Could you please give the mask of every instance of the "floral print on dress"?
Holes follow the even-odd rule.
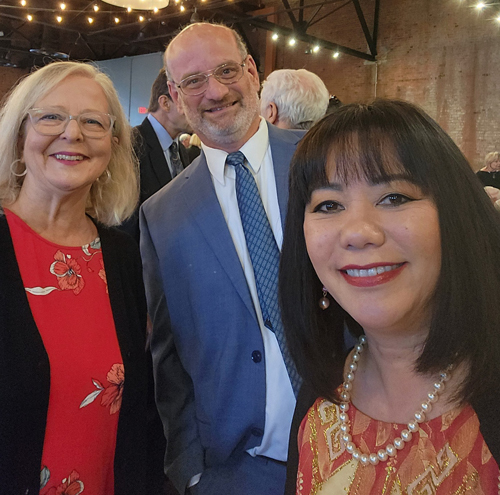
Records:
[[[85,285],[84,279],[81,274],[81,268],[77,261],[71,258],[71,255],[64,255],[59,249],[54,256],[55,261],[50,265],[50,272],[57,277],[58,284],[61,290],[73,290],[75,296],[79,294]]]
[[[79,407],[81,408],[85,407],[91,403],[101,394],[101,406],[110,408],[110,414],[114,414],[120,410],[122,401],[124,381],[124,368],[123,364],[114,364],[108,373],[106,378],[109,384],[107,387],[104,387],[99,380],[93,378],[92,381],[96,389],[87,396],[82,402]]]
[[[105,284],[106,288],[106,292],[108,295],[108,289],[106,273],[104,268],[104,264],[102,259],[101,258],[100,263],[102,268],[99,270],[98,274]]]
[[[47,495],[77,495],[81,494],[84,490],[84,483],[79,479],[80,477],[79,473],[75,470],[73,470],[68,477],[63,479],[61,483],[57,486],[53,486],[47,491]],[[41,472],[41,484],[44,480],[45,484],[41,487],[42,489],[49,480],[50,476],[50,472],[48,468],[44,466]]]
[[[56,290],[63,291],[67,291],[71,290],[77,296],[85,286],[85,281],[82,275],[82,269],[78,261],[69,254],[64,254],[61,250],[57,250],[54,256],[54,262],[52,262],[49,268],[50,273],[56,277],[58,287],[54,286],[42,287],[28,287],[24,290],[33,295],[47,295]],[[89,258],[82,257],[83,262],[87,263],[87,271],[91,272],[93,271],[88,265],[93,256],[101,252],[101,242],[99,236],[95,240],[88,244],[82,246],[82,250],[85,255],[89,256]],[[107,279],[102,259],[100,260],[101,268],[98,273],[105,286],[107,294],[108,292]]]

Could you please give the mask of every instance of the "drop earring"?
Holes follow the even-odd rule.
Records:
[[[322,310],[326,310],[330,305],[330,301],[327,296],[328,294],[327,288],[323,287],[323,291],[322,296],[319,300],[319,306]]]

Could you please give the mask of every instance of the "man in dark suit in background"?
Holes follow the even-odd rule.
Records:
[[[185,148],[177,139],[179,135],[191,130],[184,115],[179,113],[169,93],[165,71],[163,67],[153,83],[147,116],[140,125],[133,129],[135,144],[134,148],[140,163],[140,197],[138,206],[132,217],[120,227],[130,234],[139,242],[138,207],[147,199],[169,182],[201,153],[198,147]]]

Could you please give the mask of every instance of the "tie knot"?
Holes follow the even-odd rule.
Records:
[[[169,148],[173,153],[176,153],[178,150],[178,145],[176,141],[173,141]]]
[[[226,159],[226,163],[231,166],[236,167],[239,165],[243,165],[245,161],[245,157],[243,153],[239,151],[228,154]]]

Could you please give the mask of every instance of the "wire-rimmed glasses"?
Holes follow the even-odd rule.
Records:
[[[108,134],[111,130],[116,120],[116,116],[96,111],[84,112],[75,116],[69,114],[62,109],[46,107],[48,108],[32,108],[27,112],[34,130],[41,135],[52,136],[61,134],[65,131],[70,120],[76,120],[83,135],[90,138],[101,138]]]
[[[245,64],[245,59],[241,63],[229,62],[221,65],[211,70],[201,73],[192,75],[185,78],[178,83],[175,83],[177,88],[179,88],[183,94],[190,96],[195,96],[203,94],[207,90],[209,77],[212,76],[221,84],[228,85],[238,82],[243,77]]]

